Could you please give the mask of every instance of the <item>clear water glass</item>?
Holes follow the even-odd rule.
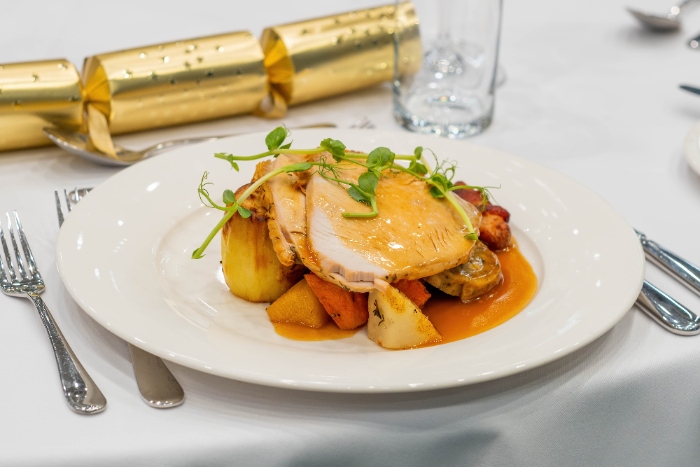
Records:
[[[412,2],[419,20],[419,31],[422,50],[422,60],[419,70],[397,66],[407,60],[408,53],[413,53],[404,45],[410,42],[401,37],[403,30],[397,26],[395,37],[394,108],[394,116],[401,125],[412,131],[456,138],[461,138],[479,134],[490,125],[493,119],[502,7],[502,0],[416,0]],[[408,2],[396,0],[397,22],[402,22],[401,13],[409,11]]]

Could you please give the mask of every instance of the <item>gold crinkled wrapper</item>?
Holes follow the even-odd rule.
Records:
[[[412,3],[404,2],[397,6],[389,5],[264,29],[261,41],[265,56],[265,63],[276,108],[276,114],[282,114],[286,108],[280,109],[280,105],[294,105],[360,89],[393,79],[394,67],[394,40],[401,40],[401,55],[398,65],[398,74],[412,74],[420,69],[422,51],[416,14]]]
[[[272,118],[283,117],[290,106],[356,90],[392,80],[394,72],[394,40],[401,55],[398,59],[397,70],[399,74],[411,74],[419,70],[422,54],[416,13],[411,2],[388,5],[265,29],[260,43],[250,32],[237,32],[137,48],[92,56],[85,60],[81,79],[74,66],[65,59],[0,65],[0,151],[51,144],[41,130],[48,126],[58,126],[64,129],[86,131],[86,108],[91,115],[90,138],[112,147],[111,135],[251,113]]]
[[[0,65],[0,151],[48,145],[52,142],[41,132],[44,127],[58,126],[72,130],[80,130],[83,124],[83,89],[78,71],[71,63],[63,59]]]
[[[263,62],[263,54],[258,40],[247,31],[224,34],[144,47],[92,56],[85,60],[83,75],[87,102],[106,116],[111,134],[118,134],[212,119],[253,112],[268,95],[267,77]]]

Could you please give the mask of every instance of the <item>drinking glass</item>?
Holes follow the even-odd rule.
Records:
[[[397,24],[404,22],[403,15],[416,13],[419,21],[418,27],[422,49],[422,60],[420,67],[399,66],[407,61],[410,53],[406,45],[414,42],[401,35],[411,33],[400,27],[396,27],[394,39],[395,59],[393,88],[394,94],[394,115],[398,122],[411,131],[434,134],[451,138],[461,138],[479,134],[490,125],[493,118],[502,7],[502,0],[413,0],[412,5],[415,11],[411,11],[411,2],[396,0],[396,16]]]

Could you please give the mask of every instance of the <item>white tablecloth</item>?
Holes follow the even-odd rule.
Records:
[[[0,154],[0,211],[19,210],[48,285],[44,297],[72,347],[110,402],[105,413],[90,417],[73,414],[63,401],[50,344],[29,301],[0,297],[0,465],[144,465],[416,465],[545,466],[698,465],[700,457],[700,337],[680,337],[665,331],[635,307],[599,340],[558,361],[512,377],[466,387],[409,394],[361,395],[328,394],[267,388],[216,377],[168,363],[188,395],[184,406],[162,412],[142,403],[134,381],[127,346],[83,313],[64,290],[55,269],[54,244],[58,230],[53,203],[53,189],[97,185],[118,170],[97,166],[49,148]],[[687,48],[685,40],[700,29],[700,11],[689,11],[683,33],[654,35],[639,28],[623,8],[629,1],[592,0],[587,2],[536,0],[505,2],[501,60],[508,79],[498,92],[495,122],[487,132],[471,141],[522,156],[575,178],[608,200],[628,221],[654,239],[699,264],[700,177],[690,170],[681,152],[684,134],[700,117],[700,98],[678,90],[678,83],[700,84],[700,52]],[[365,6],[370,2],[263,1],[250,3],[201,0],[195,4],[159,1],[73,2],[8,1],[2,4],[0,35],[0,63],[65,57],[80,66],[84,57],[106,51],[242,29],[259,34],[264,26]],[[391,88],[381,87],[291,109],[284,121],[291,126],[328,120],[344,127],[367,114],[379,128],[401,131],[391,116]],[[122,137],[117,141],[137,147],[169,137],[271,128],[270,123],[249,116]],[[700,299],[650,265],[646,277],[698,312]],[[660,10],[670,3],[639,0],[633,3]]]

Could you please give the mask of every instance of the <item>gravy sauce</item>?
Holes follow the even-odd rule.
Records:
[[[444,339],[439,343],[430,345],[438,345],[463,339],[484,332],[497,326],[512,318],[525,308],[537,291],[537,279],[532,268],[516,245],[496,253],[502,267],[503,281],[493,292],[468,303],[463,303],[457,298],[432,290],[433,295],[422,311],[430,320]],[[274,323],[276,333],[291,340],[313,341],[341,339],[353,336],[360,328],[353,330],[340,330],[332,320],[318,330],[296,324]]]

